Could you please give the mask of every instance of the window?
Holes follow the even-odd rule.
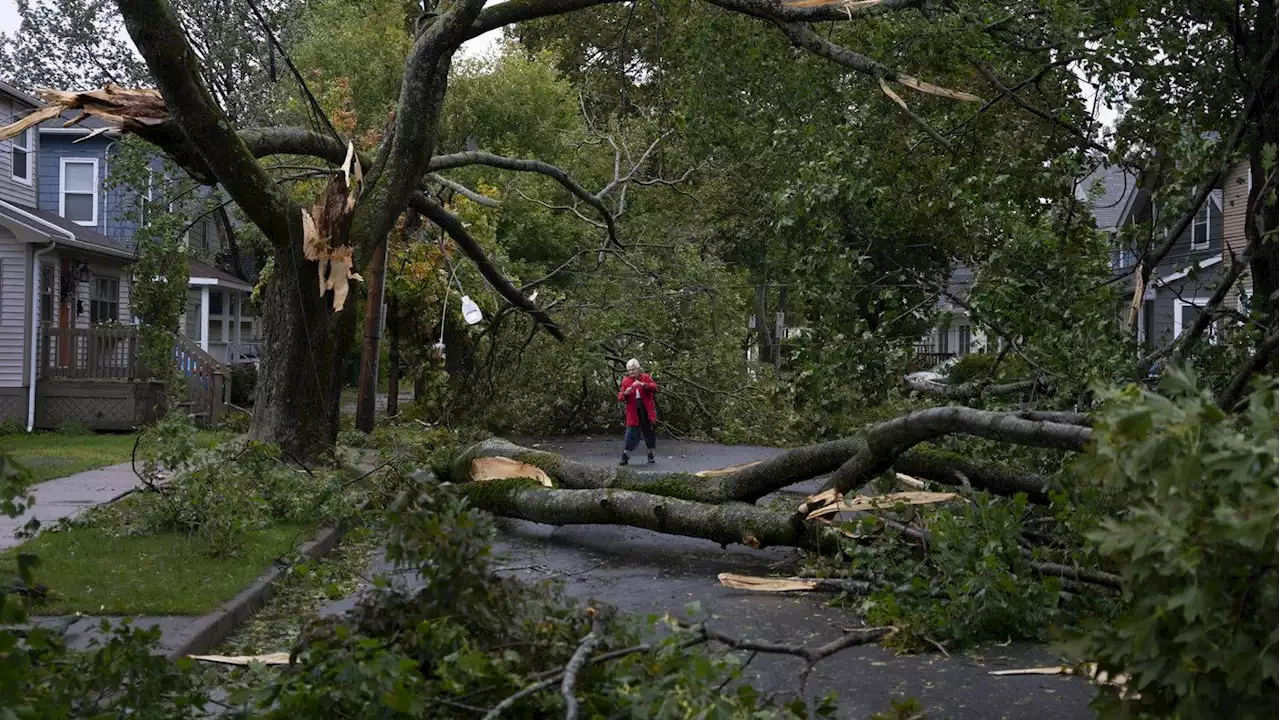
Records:
[[[1208,200],[1196,215],[1193,224],[1191,247],[1192,250],[1201,250],[1209,248],[1211,233],[1211,210],[1212,200]]]
[[[970,351],[971,341],[971,330],[969,325],[963,325],[958,328],[959,339],[958,348],[959,354],[963,355],[968,353]]]
[[[217,290],[210,290],[210,315],[219,316],[223,315],[223,295],[221,291]]]
[[[1173,332],[1175,338],[1180,336],[1193,326],[1202,313],[1202,308],[1208,304],[1209,298],[1190,298],[1180,299],[1174,300],[1174,309]],[[1210,324],[1205,333],[1211,344],[1217,344],[1217,333],[1214,325]]]
[[[91,324],[96,325],[101,323],[118,321],[119,313],[119,282],[117,278],[101,277],[93,277],[91,286],[90,309],[90,318]]]
[[[34,154],[32,129],[28,128],[10,140],[12,154],[11,163],[11,176],[14,180],[30,186],[33,182],[33,162]]]
[[[78,159],[62,158],[61,163],[61,188],[59,213],[62,217],[84,226],[93,226],[97,224],[98,216],[98,161],[94,159]]]
[[[52,266],[42,265],[40,272],[40,320],[42,324],[49,325],[53,323],[54,293],[54,270]]]
[[[938,352],[944,354],[949,353],[949,329],[939,329],[938,340]]]

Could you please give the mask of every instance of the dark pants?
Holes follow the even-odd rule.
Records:
[[[647,448],[651,453],[656,446],[655,430],[644,407],[638,408],[639,426],[627,426],[624,437],[625,449],[628,453],[637,447],[642,433]]]

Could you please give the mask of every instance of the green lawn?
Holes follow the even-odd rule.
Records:
[[[40,482],[106,466],[129,461],[135,438],[134,434],[118,434],[66,435],[55,432],[37,432],[29,434],[0,435],[0,452],[6,453],[30,470],[33,484]],[[198,441],[201,446],[210,448],[230,438],[227,432],[199,432]]]
[[[246,534],[241,553],[235,558],[214,559],[205,554],[206,545],[196,539],[172,534],[141,537],[116,537],[100,528],[78,527],[62,532],[46,533],[4,553],[0,565],[5,571],[12,567],[14,554],[19,551],[37,554],[40,560],[35,579],[50,588],[47,601],[29,608],[33,615],[56,615],[77,612],[102,615],[200,615],[211,611],[219,604],[235,596],[279,557],[291,557],[293,548],[311,534],[312,527],[282,526]]]

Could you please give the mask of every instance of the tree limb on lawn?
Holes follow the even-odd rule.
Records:
[[[1029,391],[1037,386],[1037,380],[1020,380],[995,384],[981,379],[954,385],[941,385],[904,381],[909,389],[927,395],[958,401],[970,400],[985,397],[1001,397]]]

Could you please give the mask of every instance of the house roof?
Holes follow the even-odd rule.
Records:
[[[189,261],[190,272],[189,270],[190,284],[195,285],[210,285],[235,289],[250,293],[253,288],[248,282],[229,273],[193,258]]]
[[[39,128],[40,133],[53,134],[63,134],[86,135],[97,130],[99,134],[106,134],[114,137],[120,135],[120,130],[114,125],[95,116],[87,116],[71,127],[63,127],[66,123],[76,118],[80,115],[79,111],[69,110],[60,114],[58,118],[51,119],[41,124]]]
[[[71,246],[120,258],[133,259],[135,255],[135,247],[133,243],[110,238],[90,228],[82,226],[51,213],[17,203],[0,200],[0,212],[48,237],[64,242]],[[68,242],[58,234],[49,231],[49,224],[75,235],[75,242]],[[25,215],[37,217],[44,227],[34,227]]]
[[[1083,201],[1091,202],[1097,228],[1104,230],[1114,230],[1120,227],[1133,198],[1138,192],[1137,176],[1124,168],[1116,166],[1106,166],[1099,169],[1082,179],[1077,187],[1077,197]],[[1096,197],[1092,197],[1095,191],[1102,192]]]
[[[0,91],[10,95],[34,107],[40,107],[42,104],[38,99],[22,91],[16,87],[0,79]]]

